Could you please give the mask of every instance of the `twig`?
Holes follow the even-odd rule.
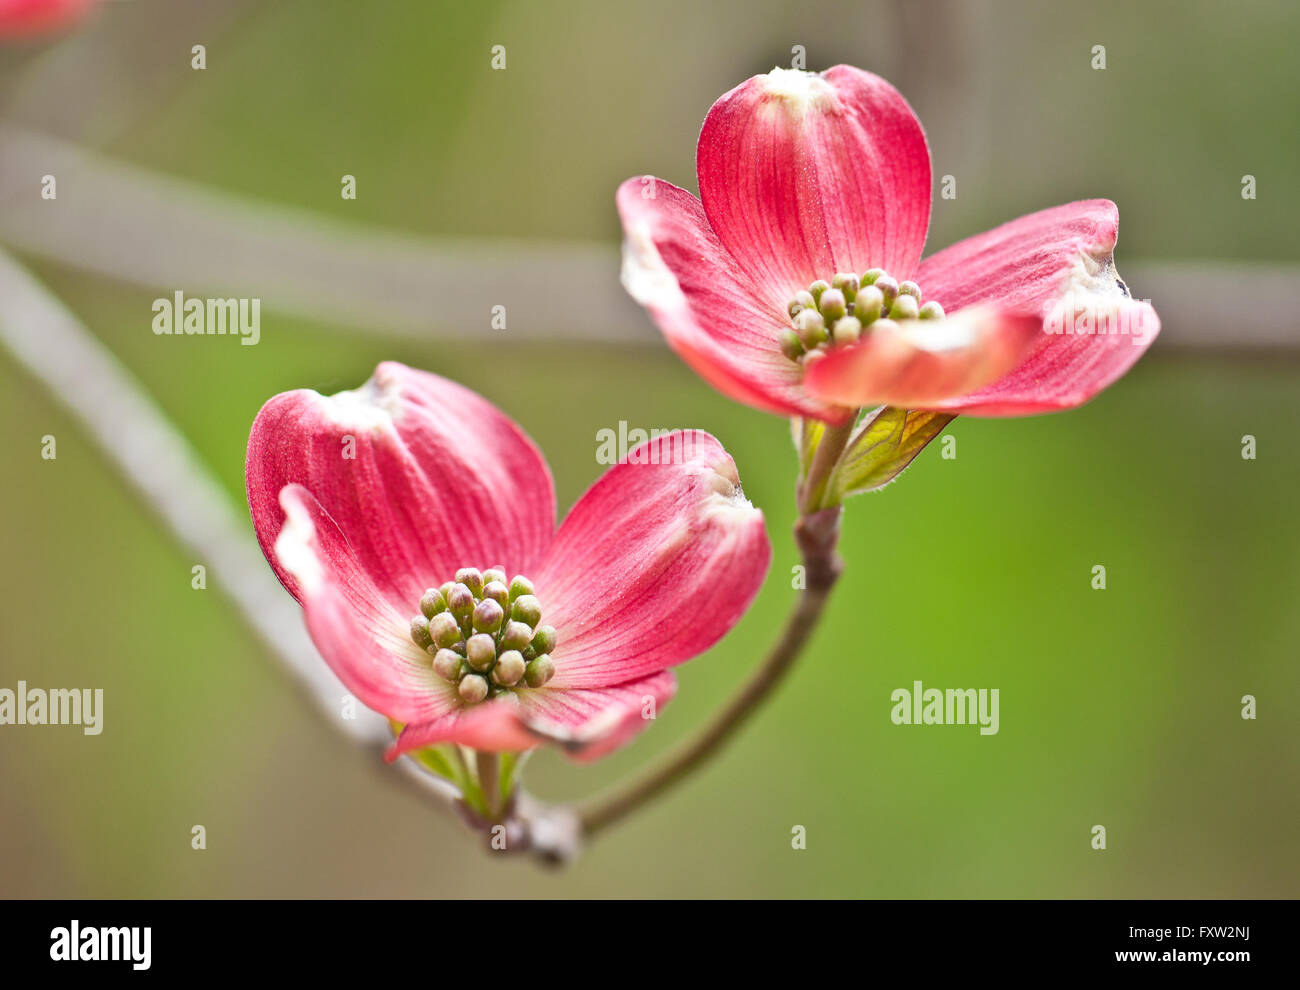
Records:
[[[335,725],[356,739],[373,744],[392,740],[384,718],[359,706],[356,719],[343,719],[341,706],[346,690],[322,661],[307,635],[297,606],[277,582],[253,538],[250,523],[233,509],[230,500],[186,441],[119,362],[60,301],[8,255],[0,251],[0,342],[78,421],[87,434],[172,533],[204,567],[241,616],[306,689]]]
[[[607,243],[421,237],[224,192],[116,160],[84,147],[0,121],[0,240],[13,248],[167,294],[178,289],[192,295],[259,297],[264,307],[356,333],[379,331],[428,339],[477,332],[487,340],[596,341],[608,344],[659,346],[659,338],[618,283],[618,249]],[[41,199],[41,176],[48,174],[57,179],[57,199]],[[572,286],[583,286],[583,306],[573,306]]]

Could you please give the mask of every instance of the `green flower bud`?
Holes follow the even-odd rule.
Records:
[[[492,674],[493,679],[497,684],[508,687],[516,684],[525,674],[526,665],[522,656],[518,651],[510,650],[502,654]]]
[[[490,668],[497,656],[495,639],[489,634],[483,633],[472,635],[466,642],[466,660],[472,668],[478,671],[484,671]]]
[[[875,332],[883,330],[891,330],[896,331],[900,329],[899,324],[893,320],[887,317],[883,317],[872,324],[872,331]]]
[[[438,591],[443,598],[445,602],[449,600],[450,593],[456,582],[450,581],[439,587]]]
[[[786,329],[781,331],[778,339],[782,353],[790,360],[796,361],[804,354],[804,348],[797,333],[791,329]]]
[[[917,283],[911,280],[905,280],[899,283],[899,290],[900,294],[909,295],[915,298],[919,306],[922,299],[921,289]]]
[[[428,621],[428,628],[433,644],[439,647],[451,647],[460,642],[461,636],[461,629],[455,617],[450,612],[443,612]]]
[[[828,338],[824,319],[816,309],[809,309],[800,312],[795,319],[795,328],[798,336],[804,347],[810,351]]]
[[[788,315],[792,318],[796,316],[801,310],[806,309],[815,308],[816,302],[810,293],[804,290],[800,290],[789,302],[787,308]]]
[[[522,622],[514,621],[507,621],[500,638],[500,646],[505,650],[522,650],[528,646],[534,635],[532,627]]]
[[[525,595],[533,595],[535,590],[531,581],[522,575],[516,575],[509,584],[509,598],[512,602],[519,597]]]
[[[508,585],[508,578],[504,569],[499,567],[494,567],[483,572],[483,579],[485,587],[494,582],[498,582],[503,585]]]
[[[485,598],[475,607],[472,618],[473,628],[479,632],[495,633],[501,626],[504,620],[504,609],[496,600]]]
[[[452,586],[450,594],[447,598],[449,609],[452,615],[459,619],[465,618],[473,612],[475,605],[475,596],[469,587],[462,583],[458,583]]]
[[[554,650],[557,642],[557,634],[555,628],[549,625],[542,625],[537,628],[529,647],[535,651],[535,655],[549,653]]]
[[[427,618],[422,614],[411,619],[410,626],[410,638],[422,649],[427,649],[433,642],[429,630],[429,623]]]
[[[433,663],[433,669],[440,677],[453,682],[459,680],[462,672],[462,659],[455,651],[448,649],[439,649],[434,656]]]
[[[832,329],[832,340],[837,345],[845,345],[855,343],[859,338],[862,328],[862,324],[856,317],[846,316],[836,321]]]
[[[458,691],[461,698],[466,702],[472,704],[483,701],[487,697],[489,688],[487,679],[477,674],[468,674],[460,680]]]
[[[814,301],[814,305],[820,306],[820,298],[823,293],[831,288],[828,282],[819,279],[810,284],[808,291]]]
[[[868,325],[880,317],[884,307],[884,297],[880,289],[873,285],[862,288],[859,292],[855,300],[853,316],[864,326]]]
[[[918,315],[920,319],[945,319],[945,313],[942,307],[937,301],[932,300],[925,303],[920,307]]]
[[[501,605],[503,609],[509,604],[509,594],[507,585],[502,581],[494,581],[485,584],[482,598],[492,600]]]
[[[511,618],[524,623],[531,627],[535,627],[541,619],[541,606],[539,600],[531,594],[526,594],[515,599],[511,612]]]
[[[475,567],[459,569],[456,574],[455,581],[464,585],[471,591],[475,598],[480,597],[483,589],[484,581],[482,573]]]
[[[430,618],[446,609],[446,603],[438,589],[430,588],[425,591],[420,601],[420,609],[426,618]]]
[[[897,297],[899,293],[899,287],[897,281],[890,276],[886,275],[882,275],[873,284],[883,295],[885,309],[892,307],[894,301]]]
[[[542,654],[527,664],[524,674],[525,681],[529,687],[536,688],[541,687],[553,677],[555,672],[555,667],[550,655]]]
[[[819,310],[827,324],[832,324],[847,313],[847,303],[844,295],[839,289],[830,289],[822,293],[819,302]]]
[[[916,319],[919,315],[919,306],[914,296],[900,293],[894,302],[889,313],[890,317],[895,320]]]
[[[843,294],[847,303],[853,302],[860,284],[858,275],[851,273],[837,273],[832,280],[832,286]]]
[[[863,288],[873,285],[878,279],[887,274],[884,269],[878,268],[872,268],[863,274],[860,284]]]

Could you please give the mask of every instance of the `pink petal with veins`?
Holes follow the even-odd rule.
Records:
[[[566,517],[537,576],[538,589],[545,589],[546,619],[558,630],[554,687],[597,688],[638,679],[690,659],[710,647],[743,616],[761,586],[772,556],[762,513],[744,498],[733,461],[714,437],[700,431],[675,431],[640,444],[593,485]]]
[[[1001,377],[1020,362],[1028,346],[1042,333],[1039,317],[1005,311],[993,306],[975,306],[940,320],[915,320],[870,327],[857,344],[835,347],[807,362],[806,385],[808,391],[829,401],[851,406],[891,405],[909,409],[945,408],[945,403]]]
[[[702,206],[719,240],[764,293],[763,299],[780,313],[790,296],[816,279],[829,279],[835,272],[887,268],[898,280],[910,277],[921,257],[930,216],[931,170],[929,151],[921,124],[899,92],[882,78],[844,64],[819,74],[781,69],[749,79],[720,98],[707,114],[697,146],[697,170]]]
[[[401,612],[374,583],[335,522],[312,495],[299,484],[284,487],[279,500],[287,519],[274,544],[272,561],[293,580],[311,638],[326,661],[347,688],[368,707],[403,722],[432,720],[453,711],[457,703],[454,687],[431,671],[430,657],[409,638],[411,611]]]
[[[676,691],[676,680],[670,672],[661,672],[620,686],[594,689],[556,689],[550,686],[525,693],[519,702],[496,700],[460,710],[423,724],[407,726],[385,754],[390,761],[407,752],[444,742],[455,742],[485,751],[524,751],[546,742],[559,746],[574,760],[585,762],[599,758],[626,743],[648,725]]]
[[[949,411],[988,416],[1024,415],[1070,408],[1084,403],[1122,376],[1145,352],[1160,331],[1159,317],[1148,302],[1132,299],[1116,272],[1112,257],[1118,234],[1118,209],[1109,200],[1089,200],[1067,204],[1028,215],[958,243],[922,261],[917,277],[927,297],[938,299],[949,311],[985,301],[1035,314],[1044,319],[1044,333],[1037,337],[1020,362],[1000,378],[937,407]]]
[[[789,325],[784,300],[775,301],[781,293],[756,286],[719,242],[695,196],[662,180],[646,177],[626,180],[619,188],[616,199],[625,234],[623,281],[631,296],[647,308],[672,348],[704,379],[732,399],[781,415],[808,415],[823,419],[845,419],[847,411],[835,409],[804,394],[799,369],[779,352],[778,334]]]
[[[297,588],[269,552],[284,520],[277,498],[287,484],[303,484],[342,530],[368,576],[395,607],[413,615],[423,590],[451,579],[458,568],[505,565],[509,573],[528,572],[539,562],[554,532],[555,500],[550,470],[540,452],[518,426],[482,397],[444,378],[387,361],[360,388],[326,397],[308,389],[282,393],[265,403],[252,427],[246,462],[246,487],[258,540],[286,587],[298,597]]]

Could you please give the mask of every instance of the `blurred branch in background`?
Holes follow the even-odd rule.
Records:
[[[36,255],[151,289],[260,297],[268,308],[345,328],[425,336],[433,332],[456,337],[491,328],[494,306],[505,305],[510,337],[656,344],[659,339],[620,286],[618,254],[603,244],[431,240],[329,221],[299,210],[224,194],[108,159],[63,140],[40,136],[0,122],[0,241]],[[39,194],[41,175],[57,176],[57,200],[42,200]]]
[[[414,336],[457,337],[489,331],[495,306],[504,305],[511,339],[575,340],[627,345],[658,344],[658,338],[617,282],[618,256],[614,247],[600,243],[429,239],[322,219],[304,211],[223,193],[115,161],[67,142],[0,123],[0,241],[33,255],[158,291],[257,296],[271,309],[341,327]],[[1136,296],[1150,299],[1161,314],[1164,329],[1158,349],[1206,347],[1229,351],[1300,346],[1294,314],[1300,310],[1300,269],[1292,265],[1215,261],[1131,262],[1122,257],[1117,266]],[[45,173],[58,177],[57,200],[41,200],[38,183]],[[1232,284],[1233,292],[1206,291],[1210,286]]]
[[[340,700],[347,692],[321,661],[303,626],[299,609],[273,575],[251,535],[250,524],[234,510],[222,489],[209,475],[186,440],[145,395],[122,366],[59,300],[9,257],[0,252],[0,341],[26,370],[49,389],[180,542],[205,566],[261,639],[280,657],[321,707],[351,735],[365,742],[382,742],[392,738],[383,719],[363,709],[356,720],[340,720]]]
[[[262,557],[247,520],[236,512],[189,445],[116,360],[61,302],[4,253],[0,253],[0,340],[21,366],[51,391],[174,535],[204,565],[247,623],[298,680],[331,722],[351,737],[377,751],[393,738],[384,718],[357,704],[355,718],[342,718],[341,703],[347,692],[320,658],[305,631],[298,606],[281,587]],[[448,801],[456,797],[454,790],[402,760],[401,767]]]

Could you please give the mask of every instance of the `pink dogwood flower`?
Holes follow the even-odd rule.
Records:
[[[544,457],[518,426],[482,397],[439,376],[384,362],[361,388],[327,397],[309,389],[282,393],[267,401],[253,423],[246,460],[247,493],[259,544],[283,584],[302,606],[310,635],[326,662],[361,702],[404,726],[387,758],[447,741],[486,751],[523,751],[550,740],[580,760],[601,756],[636,734],[676,690],[669,669],[712,647],[746,612],[764,578],[771,554],[762,514],[745,499],[734,463],[716,439],[698,430],[657,435],[629,452],[581,497],[557,530],[553,479]]]
[[[1115,204],[1098,198],[1036,212],[922,258],[931,210],[931,161],[923,127],[903,97],[885,79],[842,64],[820,74],[780,69],[753,77],[721,97],[707,114],[697,146],[698,196],[653,177],[629,179],[618,190],[617,203],[625,233],[624,284],[645,305],[673,348],[705,379],[732,398],[768,411],[841,423],[858,407],[874,404],[990,416],[1022,415],[1079,406],[1123,375],[1157,335],[1160,322],[1150,304],[1131,298],[1112,261],[1119,218]]]
[[[80,19],[93,5],[96,0],[0,0],[0,38],[28,38],[57,31]]]

